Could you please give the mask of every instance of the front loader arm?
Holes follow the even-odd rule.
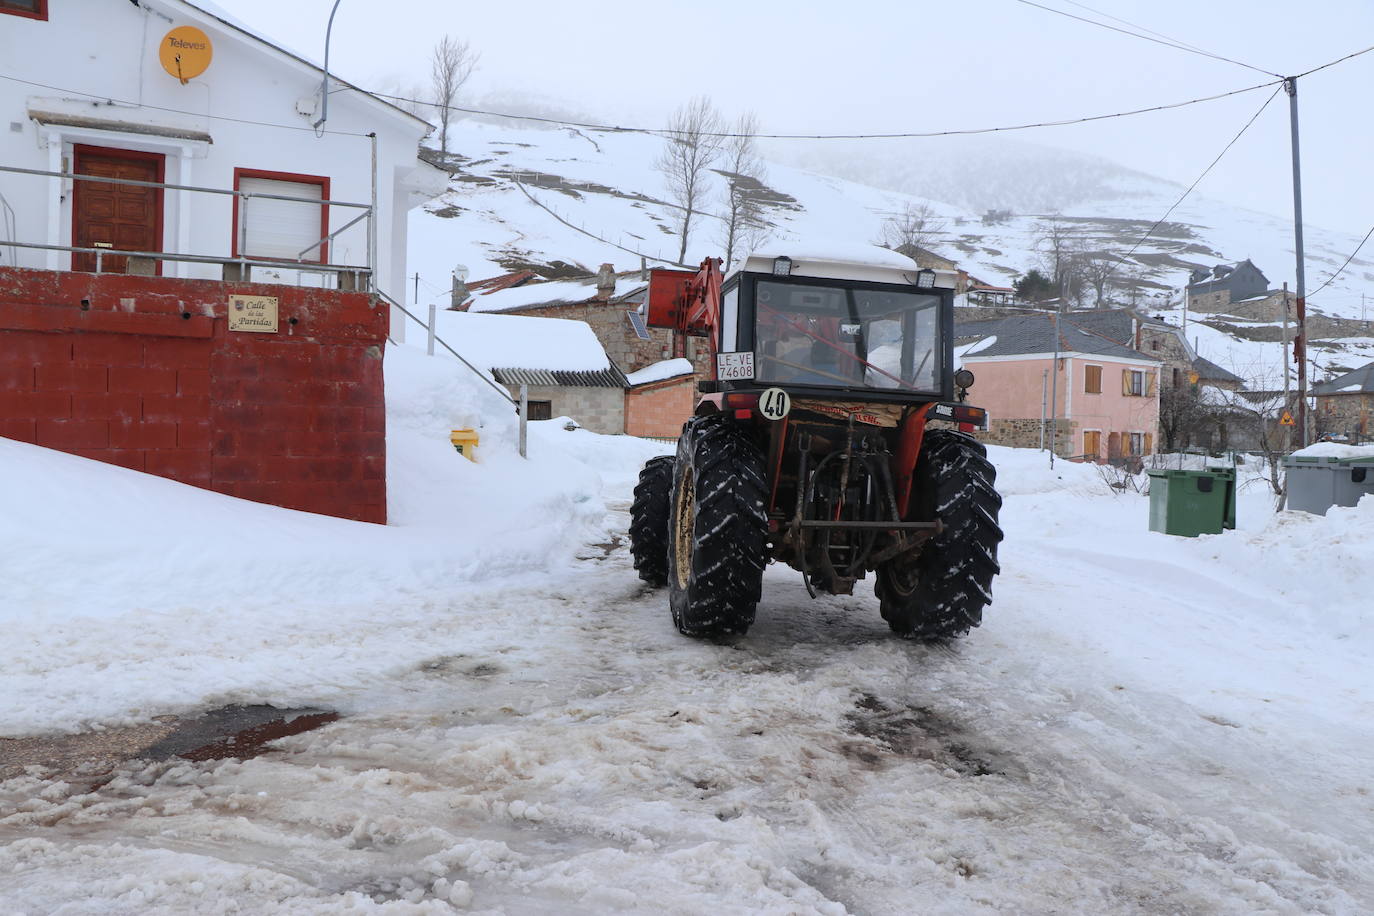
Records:
[[[668,328],[674,331],[673,356],[686,357],[686,337],[691,336],[706,337],[712,362],[716,351],[721,316],[720,311],[722,276],[719,258],[706,258],[696,272],[677,270],[657,269],[651,270],[647,301],[647,324],[652,327]]]

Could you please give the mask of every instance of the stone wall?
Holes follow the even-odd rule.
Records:
[[[1352,393],[1317,397],[1313,420],[1316,434],[1345,435],[1353,442],[1364,442],[1374,438],[1374,427],[1371,423],[1371,417],[1374,413],[1374,393]]]
[[[1062,456],[1076,455],[1081,452],[1077,438],[1077,423],[1069,419],[1061,418],[1056,421],[1033,419],[992,419],[989,430],[976,432],[974,436],[984,443],[1016,448],[1040,448],[1043,429],[1045,448],[1049,447],[1052,428],[1055,428],[1055,453]]]

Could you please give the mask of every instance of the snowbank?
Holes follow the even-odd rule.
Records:
[[[459,604],[475,585],[514,579],[533,584],[564,567],[580,544],[607,539],[606,495],[621,493],[646,458],[665,450],[657,443],[531,424],[528,461],[517,457],[514,410],[493,390],[448,355],[429,358],[417,349],[392,346],[387,353],[389,526],[370,525],[243,501],[164,479],[5,439],[0,446],[0,623],[8,637],[0,647],[0,690],[10,699],[0,711],[0,732],[78,728],[84,723],[138,720],[229,696],[248,702],[307,693],[323,703],[368,681],[416,654],[425,641],[424,609],[439,603]],[[448,440],[450,429],[474,427],[481,437],[477,464],[458,457]]]
[[[1351,445],[1332,442],[1318,442],[1292,453],[1292,457],[1322,457],[1346,459],[1374,459],[1374,446],[1368,445]]]

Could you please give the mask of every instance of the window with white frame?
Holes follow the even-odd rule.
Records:
[[[328,259],[328,203],[329,178],[325,177],[236,169],[235,188],[243,196],[235,197],[234,256],[258,259],[326,263]]]

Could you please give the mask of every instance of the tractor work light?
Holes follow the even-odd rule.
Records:
[[[918,271],[916,275],[916,284],[919,289],[930,289],[934,287],[936,278],[936,271],[932,269],[927,268]]]
[[[785,256],[781,256],[774,259],[772,272],[774,276],[789,277],[792,269],[792,258]]]
[[[974,373],[965,368],[960,368],[954,375],[954,382],[957,387],[965,389],[973,386],[975,380]]]

